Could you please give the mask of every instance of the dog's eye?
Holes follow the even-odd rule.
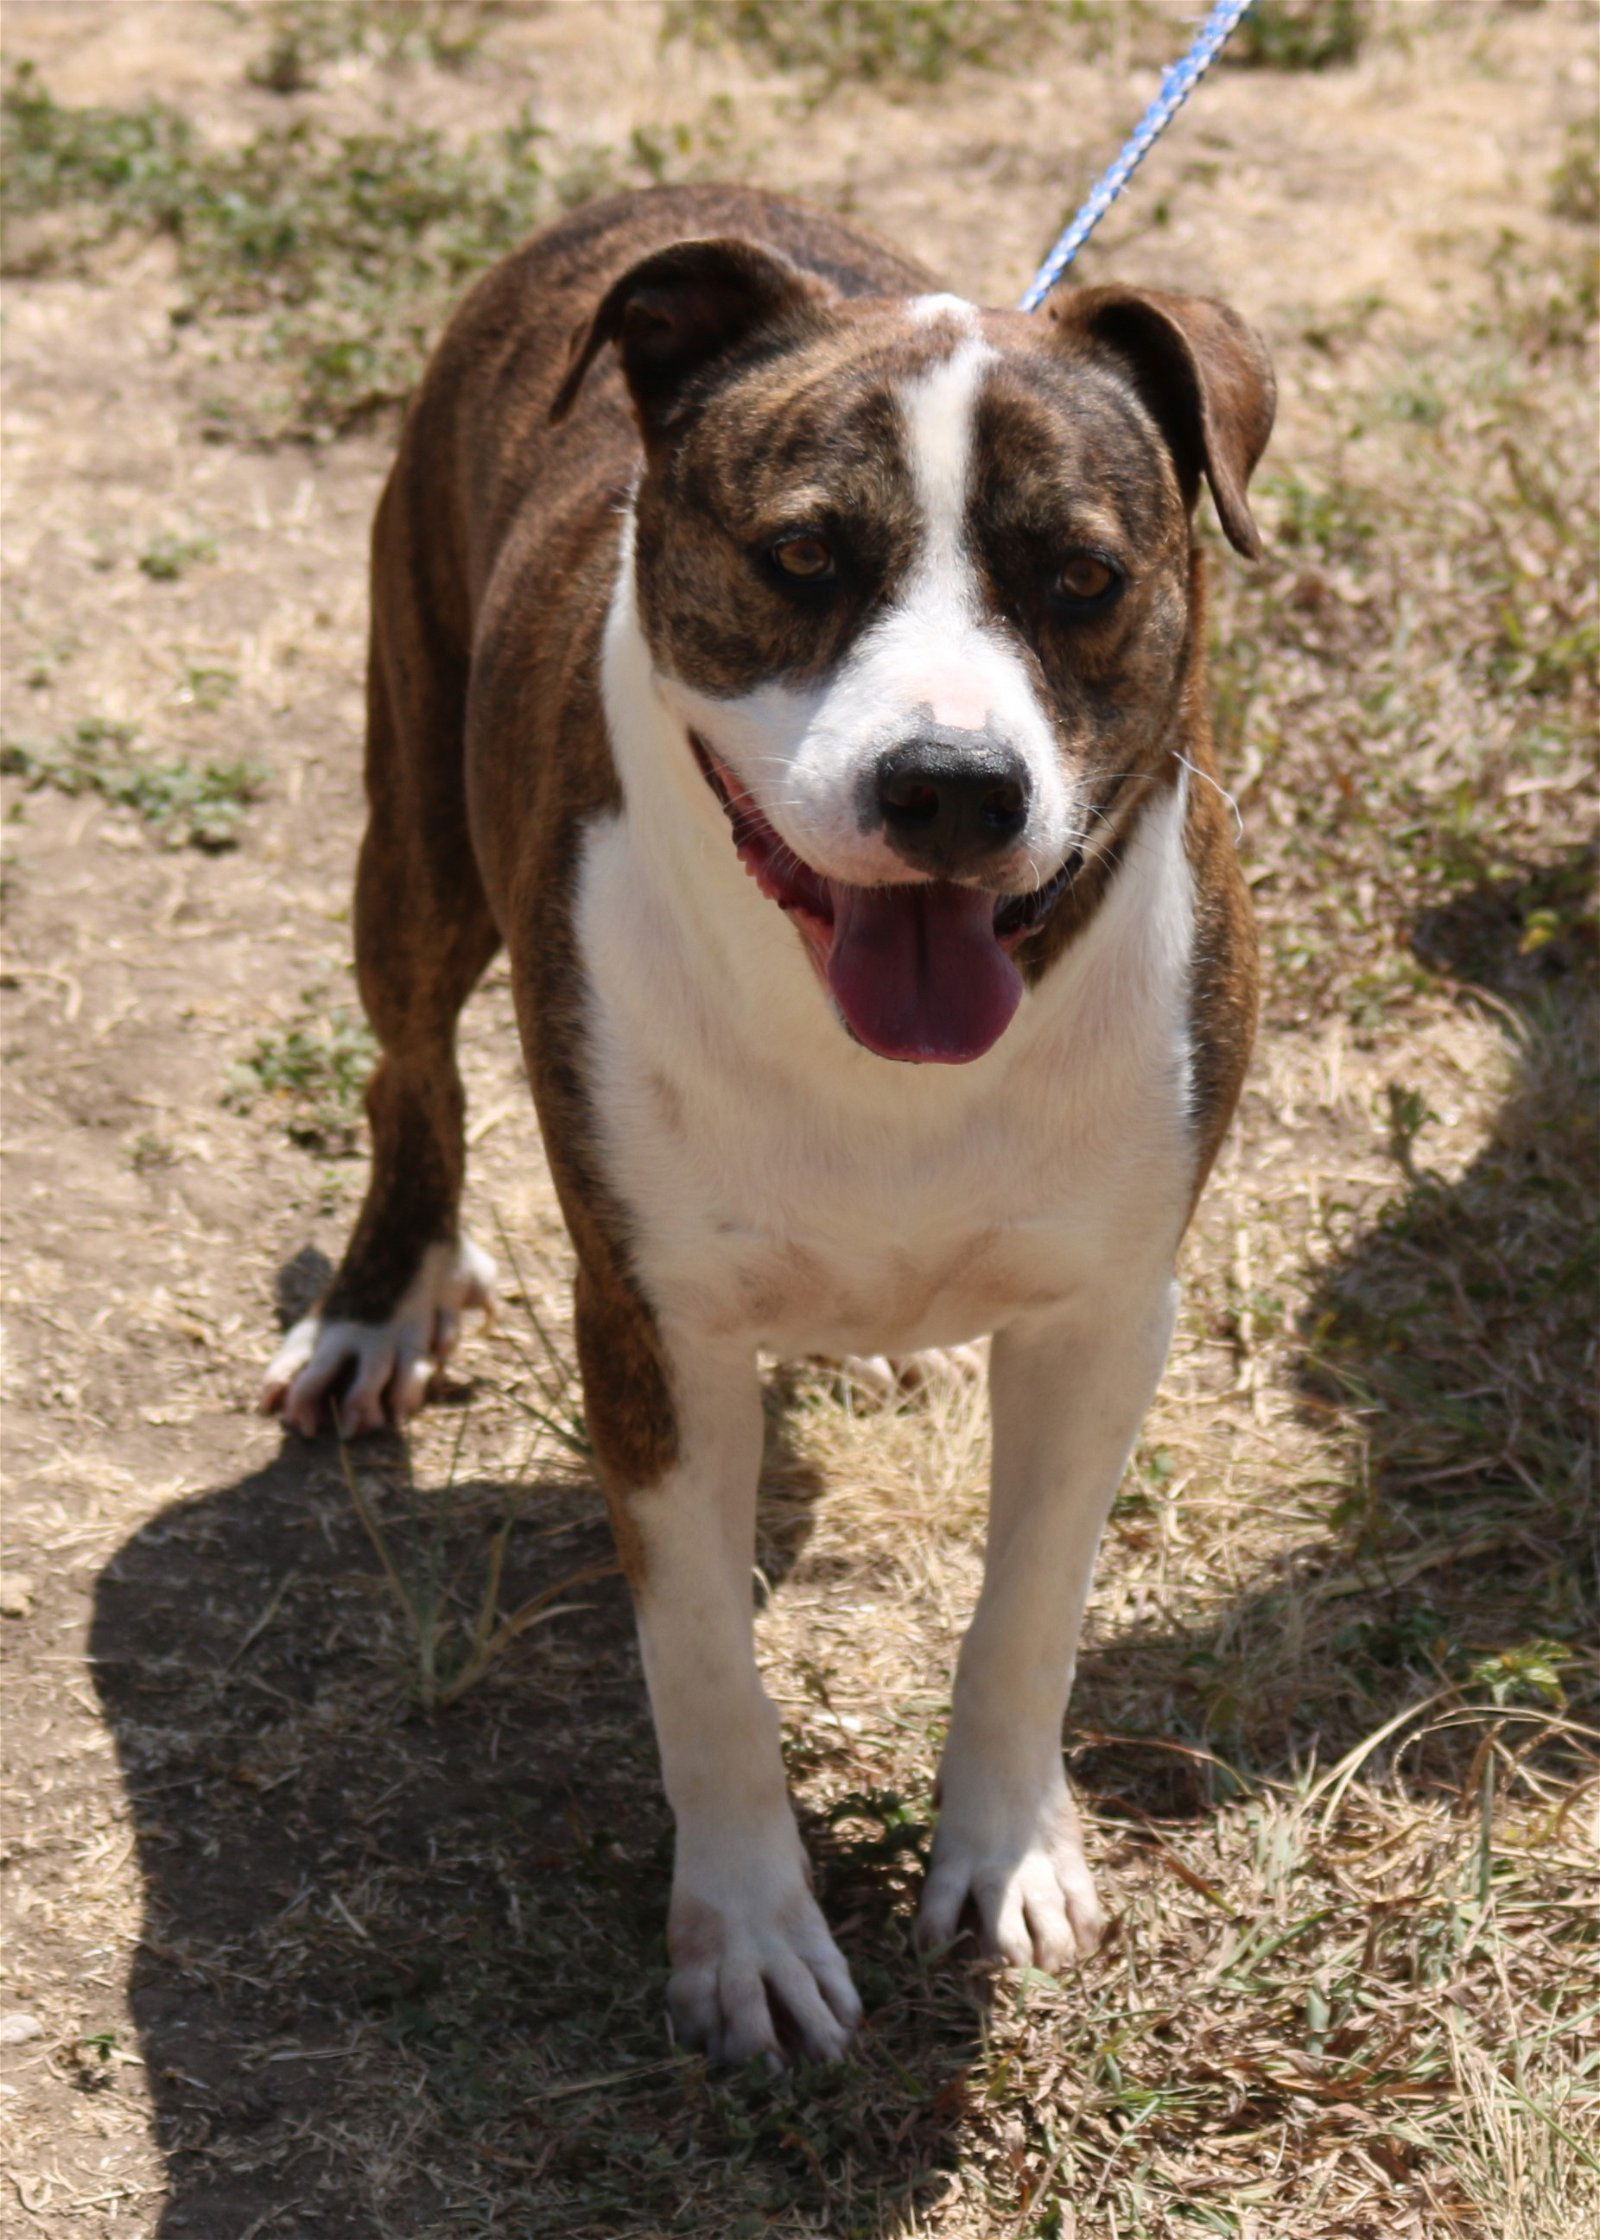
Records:
[[[798,581],[817,582],[832,576],[835,566],[833,554],[823,537],[812,534],[798,534],[780,540],[770,548],[770,557],[774,565],[784,574]]]
[[[1109,597],[1120,579],[1110,565],[1091,554],[1079,553],[1067,558],[1056,575],[1054,588],[1059,599],[1068,606],[1096,605]]]

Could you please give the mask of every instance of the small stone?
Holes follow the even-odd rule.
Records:
[[[32,1575],[19,1571],[0,1571],[0,1615],[15,1618],[26,1617],[31,1613],[36,1595],[36,1581]]]
[[[13,2047],[37,2040],[44,2035],[43,2024],[34,2016],[21,2010],[0,2014],[0,2047]]]

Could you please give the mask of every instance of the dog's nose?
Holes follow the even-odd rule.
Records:
[[[1027,821],[1031,789],[1025,765],[1014,750],[986,741],[925,735],[880,755],[875,768],[876,808],[891,848],[915,868],[942,875],[957,874],[1012,844]]]

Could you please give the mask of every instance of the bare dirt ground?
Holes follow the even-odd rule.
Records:
[[[672,2049],[660,2014],[668,1837],[629,1622],[564,1370],[566,1256],[496,971],[468,1014],[472,1230],[500,1252],[507,1302],[413,1441],[352,1456],[365,1528],[335,1444],[300,1445],[251,1411],[277,1319],[312,1292],[359,1201],[354,1038],[344,919],[356,836],[365,535],[393,436],[382,410],[313,441],[261,441],[253,406],[287,378],[259,314],[193,315],[183,239],[152,223],[63,247],[60,210],[23,214],[5,311],[6,1160],[4,2053],[5,2231],[40,2235],[705,2235],[1436,2235],[1573,2240],[1600,2230],[1592,1234],[1596,1100],[1591,873],[1595,13],[1585,0],[1518,6],[1406,0],[1334,68],[1219,70],[1089,254],[1084,272],[1224,293],[1267,333],[1284,397],[1261,504],[1273,551],[1254,577],[1217,558],[1218,710],[1263,924],[1270,996],[1260,1061],[1188,1254],[1189,1305],[1170,1374],[1112,1523],[1068,1740],[1117,1934],[1067,1983],[918,1964],[907,1939],[951,1659],[975,1587],[985,1438],[979,1397],[958,1387],[883,1407],[813,1367],[774,1369],[760,1639],[826,1901],[870,2008],[860,2061],[832,2076],[721,2079]],[[1186,17],[1172,6],[995,10],[997,50],[938,79],[820,86],[760,46],[669,41],[655,5],[340,7],[318,11],[174,0],[12,0],[4,44],[66,111],[169,103],[223,150],[302,118],[330,134],[489,133],[532,106],[569,199],[585,185],[695,167],[753,176],[851,209],[976,295],[1007,301],[1147,94]],[[238,764],[219,837],[115,774]]]

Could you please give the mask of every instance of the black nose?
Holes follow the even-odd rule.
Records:
[[[874,772],[877,815],[893,850],[916,868],[943,875],[956,874],[1011,845],[1026,824],[1030,795],[1029,777],[1021,758],[1009,748],[959,735],[925,735],[881,755]]]

